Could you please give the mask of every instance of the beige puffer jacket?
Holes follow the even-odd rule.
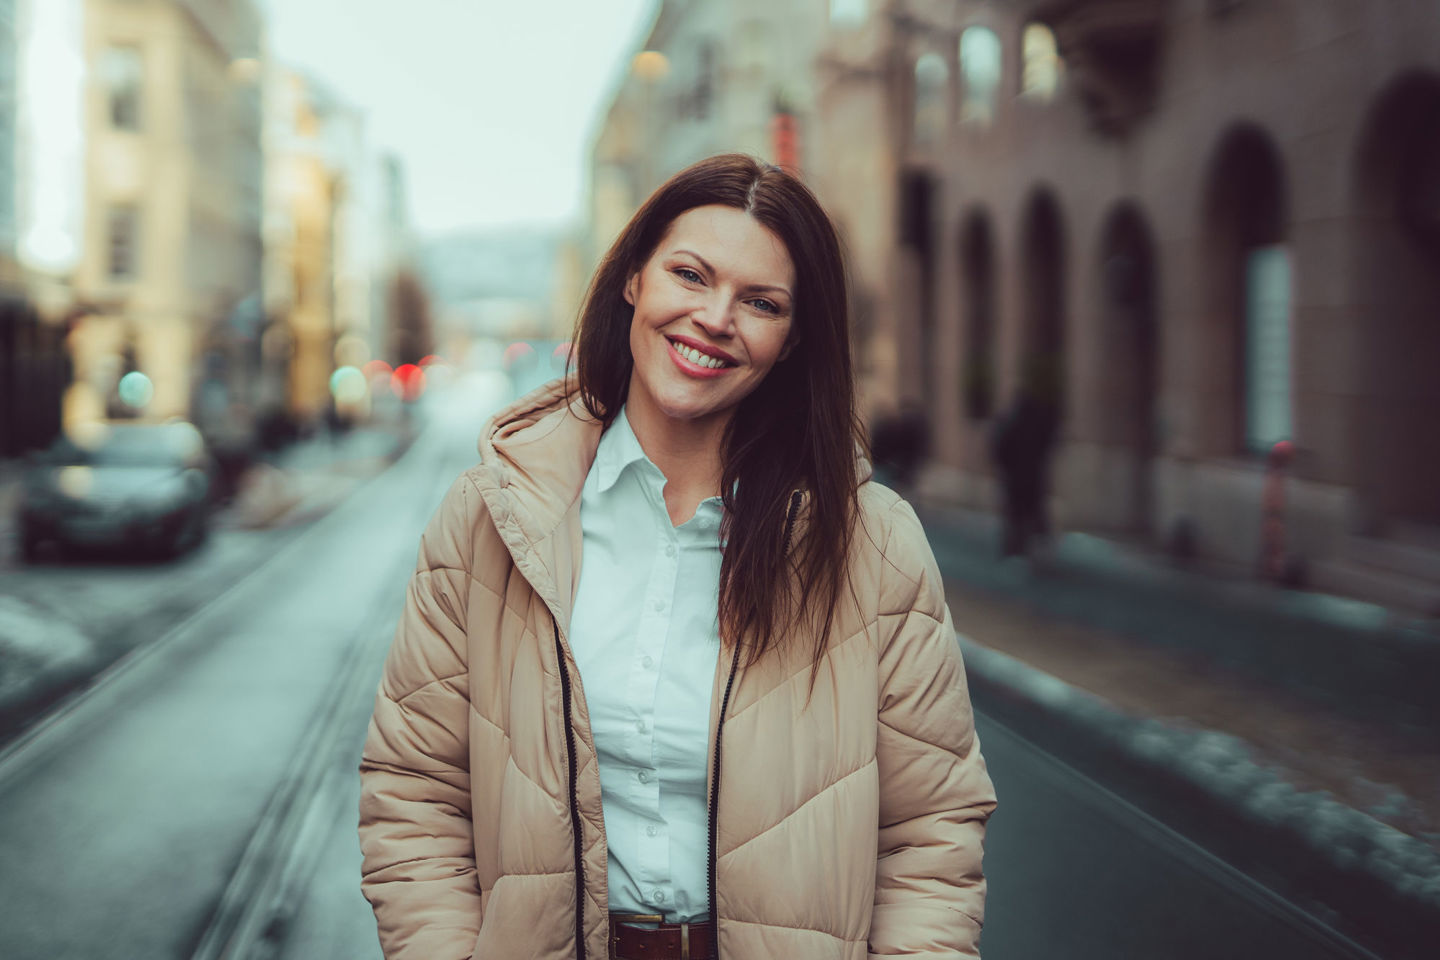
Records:
[[[607,957],[607,854],[598,771],[584,689],[566,639],[580,562],[579,494],[601,436],[568,385],[556,380],[498,414],[480,440],[482,461],[454,483],[422,537],[418,563],[382,680],[363,756],[360,836],[364,857],[362,889],[374,907],[386,958],[405,960]],[[975,734],[962,664],[933,555],[911,507],[873,481],[858,488],[862,522],[850,562],[855,590],[840,606],[809,704],[811,643],[805,639],[747,669],[724,654],[716,670],[710,723],[711,899],[720,955],[728,960],[916,955],[976,958],[983,912],[982,840],[995,798]],[[792,540],[804,535],[803,496],[791,502]]]

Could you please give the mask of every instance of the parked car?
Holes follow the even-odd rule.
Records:
[[[25,560],[39,559],[47,546],[113,551],[130,555],[175,556],[201,543],[207,533],[212,462],[199,431],[191,423],[173,421],[164,423],[96,423],[58,440],[48,450],[32,455],[23,479],[19,513],[20,547]]]

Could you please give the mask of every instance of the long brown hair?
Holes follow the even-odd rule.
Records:
[[[787,637],[792,626],[811,623],[815,628],[812,662],[818,668],[845,577],[856,512],[856,443],[863,435],[856,416],[844,265],[835,228],[810,191],[794,176],[742,154],[710,157],[676,174],[649,198],[620,233],[592,280],[575,332],[579,390],[588,412],[608,427],[626,400],[633,363],[628,339],[634,309],[622,296],[626,282],[649,260],[672,222],[689,209],[717,204],[743,210],[781,239],[794,265],[796,279],[792,334],[798,344],[737,407],[724,435],[722,485],[725,547],[720,576],[719,619],[723,642],[744,644],[749,664]],[[802,535],[791,549],[789,505],[794,490],[809,495]]]

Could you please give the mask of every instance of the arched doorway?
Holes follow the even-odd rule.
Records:
[[[1196,442],[1208,455],[1258,454],[1292,434],[1291,328],[1290,323],[1291,281],[1284,182],[1279,156],[1267,135],[1254,125],[1242,124],[1226,133],[1212,157],[1205,195],[1205,221],[1203,237],[1205,316],[1202,328],[1193,332],[1192,391]]]
[[[1156,263],[1152,235],[1138,209],[1126,203],[1111,213],[1101,234],[1098,265],[1099,272],[1101,354],[1104,373],[1097,385],[1100,392],[1100,420],[1097,426],[1098,440],[1126,459],[1132,478],[1128,525],[1136,533],[1148,532],[1153,514],[1150,466],[1158,447],[1155,405],[1157,389],[1158,344]]]
[[[1063,418],[1065,395],[1065,302],[1064,291],[1065,261],[1063,235],[1058,205],[1050,191],[1041,189],[1033,194],[1026,206],[1021,235],[1022,313],[1019,389],[1036,393],[1041,400],[1056,404]]]
[[[1399,521],[1440,522],[1440,442],[1434,422],[1440,407],[1440,239],[1440,74],[1416,72],[1397,79],[1380,96],[1362,133],[1355,171],[1352,290],[1350,296],[1355,365],[1356,421],[1352,443],[1358,483],[1369,528],[1384,527]]]
[[[995,403],[995,262],[992,233],[988,217],[982,212],[975,212],[967,220],[961,234],[963,332],[962,393],[965,417],[972,420],[985,420],[993,414]]]

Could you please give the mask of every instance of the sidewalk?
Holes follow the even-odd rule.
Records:
[[[1340,598],[1281,591],[1253,582],[1222,581],[1170,567],[1160,558],[1092,536],[1067,533],[1044,563],[997,559],[995,518],[933,504],[917,506],[940,564],[977,704],[1261,880],[1334,919],[1338,926],[1389,956],[1419,955],[1420,936],[1440,932],[1440,712],[1433,685],[1440,676],[1440,624]]]
[[[216,517],[217,526],[249,529],[296,526],[317,519],[344,500],[360,483],[383,470],[403,453],[413,438],[406,432],[414,428],[361,426],[336,435],[324,435],[289,446],[266,460],[254,464],[243,478],[235,501]]]

